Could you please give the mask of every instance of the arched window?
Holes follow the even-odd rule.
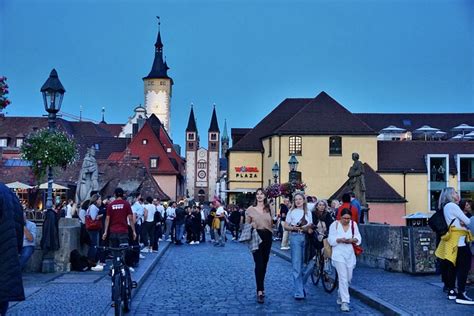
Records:
[[[301,155],[302,153],[302,138],[299,136],[290,136],[289,139],[289,155]]]
[[[205,160],[199,160],[197,165],[198,169],[205,169],[207,168],[207,164]]]
[[[342,138],[339,136],[333,136],[329,137],[329,155],[338,155],[338,156],[342,155]]]

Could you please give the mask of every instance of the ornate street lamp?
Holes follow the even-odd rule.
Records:
[[[280,168],[277,161],[276,163],[275,161],[273,168],[272,167],[272,172],[274,180],[275,185],[277,182],[278,184],[278,180],[280,169]]]
[[[43,85],[40,90],[43,96],[43,100],[45,109],[48,113],[48,128],[50,132],[54,132],[56,129],[56,115],[60,110],[65,90],[59,79],[58,74],[54,68],[51,72],[49,77]],[[52,195],[52,190],[53,178],[52,167],[48,165],[48,189],[47,193],[46,210],[53,210]]]
[[[299,163],[295,156],[296,155],[291,155],[289,162],[288,160],[289,167],[291,172],[295,172],[297,171],[297,167]]]
[[[297,167],[299,163],[295,156],[296,155],[291,155],[290,160],[288,161],[290,173],[289,171],[289,181],[291,185],[291,196],[292,194],[292,197],[296,187],[296,183],[301,180],[301,172],[297,172]]]

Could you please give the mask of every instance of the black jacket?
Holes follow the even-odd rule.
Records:
[[[23,233],[24,221],[22,208],[15,194],[11,192],[9,188],[0,182],[0,302],[11,301],[17,301],[25,299],[22,279],[22,275],[18,256],[23,244]]]
[[[175,220],[176,225],[180,225],[185,224],[185,221],[186,213],[184,209],[180,207],[177,207],[175,211],[176,215]]]
[[[45,253],[49,251],[57,251],[60,247],[59,242],[59,238],[58,219],[56,213],[52,210],[47,210],[45,215],[45,219],[43,225],[42,234],[42,238],[40,244],[42,249]]]

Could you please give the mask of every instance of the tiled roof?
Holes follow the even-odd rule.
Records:
[[[376,203],[404,203],[407,201],[399,194],[378,174],[366,163],[364,163],[365,174],[366,192],[366,199],[369,204],[371,202]],[[329,199],[336,199],[341,200],[343,194],[351,191],[348,186],[348,179]]]
[[[464,123],[469,125],[474,126],[474,113],[395,113],[354,113],[354,114],[377,132],[391,125],[411,131],[412,131],[424,125],[428,125],[440,129],[440,130],[448,133],[448,135],[458,134],[460,132],[451,132],[452,128]]]
[[[125,150],[127,144],[130,140],[126,138],[106,137],[83,136],[85,137],[75,137],[78,147],[79,154],[81,158],[84,156],[88,148],[93,147],[96,149],[96,159],[106,159],[114,152],[120,152]]]
[[[231,134],[232,144],[234,145],[238,143],[248,132],[252,130],[252,128],[231,128]]]
[[[426,173],[427,169],[425,160],[425,156],[429,154],[449,154],[449,169],[452,174],[456,172],[456,163],[453,158],[457,154],[474,154],[474,141],[425,141],[421,142],[415,141],[378,141],[377,158],[378,156],[378,172],[396,172],[419,173]]]
[[[44,117],[14,117],[6,116],[4,117],[0,116],[0,137],[8,137],[13,138],[20,137],[24,137],[37,129],[47,128],[48,124],[48,119]]]
[[[100,127],[103,129],[108,131],[111,135],[115,137],[119,137],[119,136],[122,131],[124,125],[122,124],[108,124],[100,123],[99,126]]]
[[[286,99],[264,118],[239,141],[233,145],[230,151],[259,151],[263,149],[261,141],[261,138],[270,135],[279,127],[283,124],[291,117],[304,107],[304,105],[313,99],[300,98],[298,99]]]
[[[292,117],[284,124],[274,131],[275,134],[296,134],[319,135],[376,135],[375,131],[345,108],[323,91],[302,109]]]

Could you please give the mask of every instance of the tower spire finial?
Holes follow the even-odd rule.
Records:
[[[107,123],[105,121],[105,107],[102,107],[102,111],[101,109],[102,114],[102,118],[101,123],[105,123],[103,124]]]

